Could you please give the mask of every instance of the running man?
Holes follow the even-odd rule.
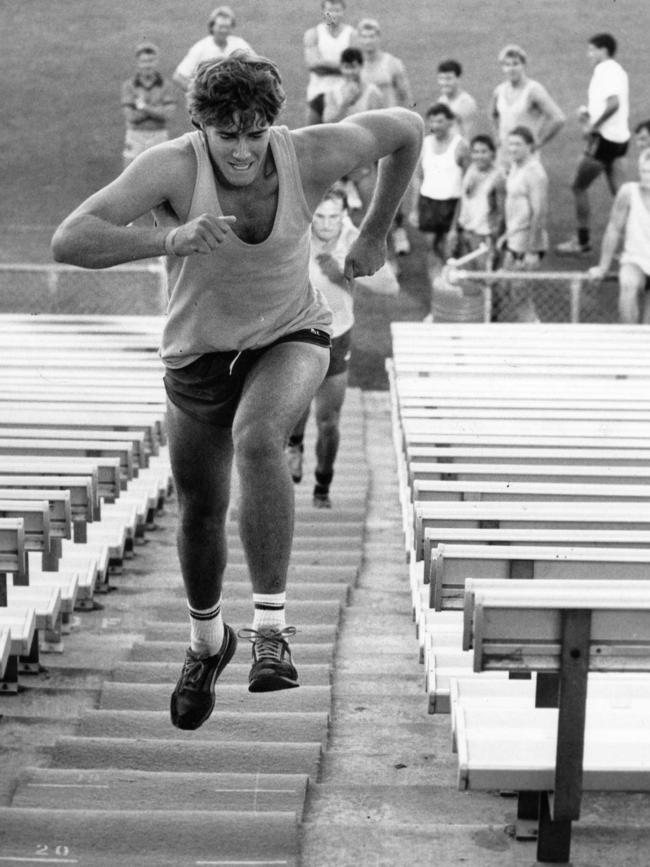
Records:
[[[192,45],[175,70],[173,79],[184,91],[188,90],[192,78],[199,65],[203,62],[222,58],[228,56],[236,51],[252,51],[251,47],[243,38],[233,35],[232,31],[236,25],[235,14],[230,6],[219,6],[209,15],[208,26],[209,36],[203,38]]]
[[[347,280],[376,272],[384,262],[387,232],[420,153],[423,123],[417,114],[400,108],[360,114],[338,123],[291,130],[274,124],[285,101],[280,74],[272,62],[256,56],[237,54],[201,65],[192,83],[188,105],[196,130],[144,152],[117,179],[82,203],[56,230],[51,244],[55,260],[95,269],[162,255],[167,257],[169,303],[161,345],[165,376],[170,457],[179,504],[178,552],[190,614],[190,646],[171,700],[171,722],[180,729],[198,729],[214,710],[215,682],[235,652],[236,632],[222,620],[221,593],[227,555],[226,530],[232,463],[237,467],[240,482],[239,527],[252,585],[254,614],[251,628],[244,633],[252,642],[251,692],[298,687],[288,639],[296,630],[285,621],[286,578],[293,534],[294,492],[284,453],[285,443],[322,382],[329,363],[331,313],[322,295],[308,282],[311,216],[327,189],[341,176],[367,163],[381,160],[376,193],[343,269]],[[128,224],[154,208],[160,225],[151,229]]]
[[[604,172],[611,193],[615,196],[624,180],[625,167],[624,162],[630,139],[629,120],[629,85],[627,73],[614,58],[617,50],[617,42],[610,34],[602,33],[594,36],[589,40],[587,54],[593,69],[588,91],[588,105],[580,108],[578,114],[583,127],[585,150],[579,161],[572,186],[575,202],[577,232],[575,236],[557,245],[555,249],[559,255],[584,255],[592,252],[590,227],[591,213],[588,190],[597,177]]]
[[[331,357],[326,376],[314,398],[315,419],[317,428],[315,482],[313,493],[313,505],[317,508],[332,508],[329,493],[340,439],[339,422],[347,386],[354,320],[353,292],[357,285],[381,294],[394,295],[399,294],[399,285],[391,268],[385,263],[373,276],[356,278],[352,287],[344,276],[345,257],[360,233],[348,215],[344,188],[337,184],[327,192],[315,210],[312,222],[310,265],[310,279],[314,288],[322,292],[331,308],[333,316]],[[302,480],[303,447],[304,433],[309,414],[309,407],[292,432],[287,450],[289,468],[294,482],[298,483]]]
[[[322,21],[305,32],[303,40],[305,65],[309,71],[309,79],[307,89],[307,124],[321,123],[323,119],[323,108],[324,96],[335,86],[341,75],[340,58],[343,50],[355,44],[356,29],[344,21],[346,5],[344,0],[322,0],[321,5]]]
[[[511,44],[504,47],[498,57],[505,79],[494,91],[488,113],[493,122],[501,161],[508,165],[508,153],[507,142],[509,133],[517,126],[524,126],[532,132],[537,143],[537,152],[555,136],[565,123],[565,115],[544,86],[539,82],[528,77],[527,72],[527,54],[520,46]]]
[[[650,304],[647,299],[650,283],[650,149],[645,149],[638,158],[639,182],[627,182],[621,186],[614,201],[610,217],[602,242],[599,264],[590,269],[589,274],[592,280],[601,281],[607,273],[621,240],[623,244],[618,274],[619,286],[619,321],[627,324],[650,323]]]

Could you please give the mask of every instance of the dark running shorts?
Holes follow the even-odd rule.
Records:
[[[594,133],[589,138],[585,150],[585,154],[596,160],[606,166],[610,165],[617,159],[626,155],[628,148],[629,140],[623,143],[610,141],[598,133]]]
[[[418,201],[418,228],[423,232],[439,235],[448,233],[451,227],[458,199],[438,200],[433,199],[420,195]]]
[[[301,330],[282,336],[269,345],[255,349],[206,353],[188,365],[177,369],[167,368],[163,379],[168,399],[189,416],[201,422],[221,428],[231,427],[248,373],[263,354],[272,347],[287,342],[304,342],[330,348],[331,341],[328,333],[315,328]]]
[[[350,329],[339,336],[332,339],[330,362],[326,375],[326,378],[344,373],[348,370],[351,353],[351,348],[352,330]]]

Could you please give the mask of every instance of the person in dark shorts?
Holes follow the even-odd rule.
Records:
[[[310,262],[310,278],[313,286],[323,293],[332,311],[332,346],[329,366],[324,380],[316,393],[313,403],[317,430],[315,480],[313,492],[313,505],[317,508],[332,508],[329,492],[334,473],[334,466],[340,440],[339,421],[348,382],[348,369],[352,346],[352,332],[354,323],[353,290],[357,285],[381,294],[394,295],[399,293],[399,285],[393,271],[386,262],[373,276],[356,278],[354,287],[349,285],[344,276],[345,258],[359,233],[348,215],[344,185],[335,185],[325,195],[315,210],[312,222],[312,236]],[[310,410],[309,407],[292,432],[287,449],[287,460],[294,483],[300,482],[303,474],[303,438]]]
[[[410,223],[426,235],[427,243],[427,270],[433,302],[434,284],[440,273],[447,256],[447,237],[452,225],[462,190],[462,177],[469,163],[469,146],[456,128],[454,114],[446,103],[436,103],[428,109],[425,115],[429,130],[423,141],[421,158],[414,179],[418,196],[410,210]]]
[[[617,48],[617,41],[608,32],[594,35],[589,41],[588,56],[593,68],[588,93],[588,105],[578,109],[579,120],[582,124],[585,141],[585,148],[578,164],[572,187],[575,200],[577,231],[575,236],[557,245],[555,251],[560,255],[586,255],[592,252],[590,228],[591,216],[588,189],[597,178],[604,172],[611,194],[615,196],[624,180],[625,171],[624,158],[628,149],[630,134],[628,123],[629,111],[629,86],[627,73],[614,58]]]
[[[291,431],[312,400],[328,369],[331,313],[323,297],[309,282],[309,251],[312,214],[327,189],[341,176],[368,162],[381,161],[376,194],[343,269],[347,280],[377,271],[384,262],[387,232],[419,157],[423,126],[420,116],[403,108],[363,113],[337,124],[290,129],[274,125],[285,100],[280,73],[273,62],[252,54],[238,53],[201,65],[192,81],[188,102],[195,130],[142,153],[117,179],[82,203],[57,229],[51,243],[55,260],[96,269],[166,254],[169,307],[159,351],[166,368],[167,420],[170,456],[179,505],[178,552],[190,614],[190,646],[170,703],[172,724],[183,729],[197,729],[214,710],[216,680],[235,652],[236,632],[223,620],[221,594],[227,556],[226,529],[233,462],[239,475],[239,529],[253,588],[253,625],[241,633],[253,643],[249,690],[268,691],[299,686],[288,639],[296,630],[285,621],[286,581],[293,534],[294,492],[284,452]],[[155,208],[157,227],[133,226],[134,219]]]

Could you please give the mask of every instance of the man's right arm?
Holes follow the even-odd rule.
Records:
[[[191,191],[195,170],[190,159],[172,143],[165,143],[145,151],[114,181],[87,199],[61,223],[53,236],[51,246],[54,260],[93,270],[160,256],[165,253],[184,256],[211,252],[224,237],[230,217],[221,218],[205,214],[185,223],[184,218],[188,207],[187,192]],[[163,227],[154,227],[131,225],[136,219],[163,204],[176,220]]]

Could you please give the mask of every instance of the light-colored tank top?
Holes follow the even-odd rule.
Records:
[[[421,195],[431,199],[439,200],[460,199],[462,187],[462,170],[456,160],[456,150],[463,138],[458,134],[453,135],[445,151],[441,153],[434,152],[435,137],[431,134],[424,136],[422,151],[422,168],[423,178],[420,190]]]
[[[356,32],[352,25],[344,25],[338,35],[334,36],[324,22],[320,22],[316,27],[317,35],[317,44],[321,58],[327,63],[339,67],[342,50],[349,47]],[[340,75],[320,75],[311,71],[309,78],[307,90],[307,100],[311,100],[320,94],[328,92],[336,82],[340,80]]]
[[[459,227],[478,235],[487,236],[492,230],[490,218],[492,205],[491,196],[500,178],[500,173],[498,169],[493,169],[487,172],[478,171],[474,165],[470,165],[462,180],[462,191],[460,209],[458,220]]]
[[[185,257],[167,256],[168,296],[167,319],[162,336],[161,355],[166,367],[182,368],[204,353],[262,347],[291,332],[311,327],[330,332],[331,313],[322,295],[313,289],[309,280],[309,260],[311,213],[305,199],[295,153],[288,127],[271,127],[270,145],[278,174],[278,205],[272,230],[265,240],[257,244],[247,244],[230,231],[216,250],[208,254]],[[205,213],[224,215],[218,200],[215,179],[203,133],[192,132],[185,135],[195,151],[198,171],[187,221]]]
[[[499,139],[501,146],[505,145],[507,136],[512,129],[519,125],[523,125],[529,128],[537,140],[543,121],[543,117],[539,112],[530,110],[529,102],[531,89],[535,83],[532,79],[528,79],[521,91],[514,90],[506,81],[496,87],[496,108],[499,120]]]
[[[630,183],[630,207],[625,229],[625,238],[623,250],[620,260],[622,264],[636,264],[646,275],[650,275],[650,213],[642,197],[639,183]]]

